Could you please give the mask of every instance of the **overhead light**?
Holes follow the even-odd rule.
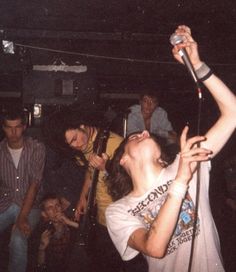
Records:
[[[42,105],[40,104],[34,104],[34,118],[40,118],[42,113]]]
[[[2,40],[2,48],[4,53],[7,54],[14,54],[15,52],[14,43],[12,41]]]

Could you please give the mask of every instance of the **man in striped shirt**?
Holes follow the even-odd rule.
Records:
[[[43,144],[29,137],[23,136],[26,129],[26,120],[24,112],[20,109],[12,108],[4,111],[2,118],[2,127],[5,134],[5,137],[0,144],[0,232],[4,231],[7,227],[13,225],[9,247],[9,272],[25,272],[27,264],[27,254],[28,240],[33,228],[38,222],[40,215],[40,211],[37,205],[37,196],[42,178],[45,159],[45,148]]]

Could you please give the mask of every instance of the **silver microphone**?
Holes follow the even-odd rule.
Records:
[[[193,66],[190,60],[187,52],[185,48],[181,48],[180,50],[179,48],[179,53],[182,58],[184,63],[192,77],[195,83],[198,84],[198,79],[193,67]],[[173,33],[170,37],[170,43],[174,46],[183,42],[183,36],[179,35],[175,33]]]

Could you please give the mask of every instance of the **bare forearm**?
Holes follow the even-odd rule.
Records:
[[[230,115],[234,114],[234,118],[235,118],[236,112],[236,98],[234,94],[231,91],[217,76],[213,74],[213,75],[208,78],[208,79],[204,81],[204,84],[208,89],[209,90],[216,101],[222,114],[230,114]]]
[[[213,158],[221,149],[227,141],[232,134],[236,127],[236,98],[234,94],[230,90],[217,76],[211,75],[208,79],[203,82],[215,100],[219,108],[220,112],[220,116],[217,121],[209,130],[206,135],[206,141],[202,144],[213,151],[212,156]]]
[[[140,251],[149,256],[159,258],[163,257],[166,251],[169,242],[171,238],[177,222],[179,214],[183,199],[186,193],[187,187],[187,182],[183,182],[177,179],[173,182],[174,184],[174,189],[177,181],[177,186],[183,187],[182,193],[179,194],[179,190],[173,192],[173,190],[169,190],[167,198],[165,202],[162,206],[157,216],[154,220],[149,230],[141,229],[136,230],[131,236],[128,243],[130,247],[132,247]]]
[[[148,233],[147,232],[146,249],[149,255],[155,257],[159,257],[159,258],[163,257],[166,251],[167,247],[176,225],[182,203],[182,199],[169,195],[168,196],[166,201],[160,210],[158,217],[154,221]]]
[[[38,261],[37,259],[38,265],[41,265],[45,263],[45,250],[39,249],[38,254]]]
[[[29,213],[32,207],[36,197],[39,187],[37,183],[33,182],[28,189],[27,193],[26,194],[21,208],[20,215],[21,216],[28,216]]]

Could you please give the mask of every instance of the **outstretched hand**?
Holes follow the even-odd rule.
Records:
[[[196,169],[197,165],[198,162],[205,161],[209,160],[210,156],[212,153],[212,151],[208,149],[200,147],[201,142],[206,140],[206,136],[197,136],[187,139],[187,134],[189,129],[187,125],[183,130],[180,139],[181,152],[180,153],[180,159],[179,166],[176,178],[177,179],[188,182],[191,180],[192,176]]]

